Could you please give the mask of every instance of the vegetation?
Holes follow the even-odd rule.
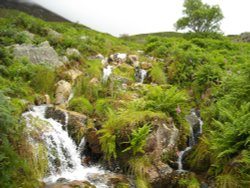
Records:
[[[37,180],[42,178],[46,172],[45,158],[46,150],[41,144],[35,149],[30,145],[27,139],[28,132],[20,119],[21,114],[26,110],[29,104],[34,104],[36,96],[49,95],[53,104],[55,93],[55,84],[62,79],[69,81],[73,87],[74,97],[64,106],[60,107],[88,115],[89,127],[97,131],[103,156],[100,160],[107,161],[109,165],[118,164],[125,174],[133,174],[137,187],[150,187],[146,173],[146,169],[155,166],[155,160],[144,147],[149,143],[147,139],[153,135],[159,126],[170,121],[179,129],[180,139],[173,150],[164,152],[166,159],[170,154],[175,155],[176,149],[181,150],[185,145],[189,131],[185,117],[189,112],[191,108],[201,109],[201,117],[204,122],[204,130],[198,141],[185,159],[189,170],[200,176],[181,177],[178,181],[178,187],[200,187],[201,179],[215,187],[238,188],[248,187],[250,180],[250,133],[250,75],[250,44],[245,42],[236,42],[235,38],[227,37],[213,32],[219,29],[218,24],[222,17],[219,7],[209,6],[197,0],[186,0],[184,6],[186,16],[177,22],[177,28],[181,29],[187,27],[197,33],[190,33],[180,34],[176,33],[148,34],[137,36],[127,36],[119,39],[106,34],[100,33],[80,25],[71,23],[48,23],[17,11],[1,10],[0,19],[0,168],[0,187],[38,187],[42,183]],[[47,40],[61,57],[66,55],[67,48],[74,48],[81,52],[79,56],[69,56],[69,61],[59,68],[50,67],[43,64],[32,64],[27,58],[15,59],[13,55],[13,44],[29,44],[36,45]],[[137,54],[140,61],[151,62],[144,84],[135,83],[135,71],[133,66],[127,62],[121,63],[114,63],[112,74],[106,83],[102,81],[102,71],[104,64],[92,57],[100,53],[107,57],[116,52],[124,52],[130,54]],[[83,73],[75,80],[64,75],[67,70],[78,70]],[[40,159],[34,158],[35,151],[44,155]],[[51,34],[51,30],[58,32],[57,36]],[[122,183],[117,187],[129,187]],[[84,129],[79,135],[86,134]],[[143,49],[144,53],[136,52]]]
[[[186,28],[192,29],[191,30],[191,31],[196,32],[217,32],[221,29],[219,29],[219,24],[222,19],[223,19],[223,15],[219,6],[211,6],[207,4],[203,4],[201,0],[185,0],[183,13],[186,15],[177,21],[175,26],[177,30],[181,29],[182,30]]]

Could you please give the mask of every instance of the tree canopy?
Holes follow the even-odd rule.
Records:
[[[185,0],[184,5],[184,9],[183,11],[184,17],[180,18],[176,23],[175,26],[177,30],[182,30],[186,28],[188,28],[192,31],[197,33],[200,32],[218,32],[220,29],[220,22],[223,18],[223,15],[221,10],[219,6],[217,5],[211,6],[207,4],[203,4],[201,0]]]

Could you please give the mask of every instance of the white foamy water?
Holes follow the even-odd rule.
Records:
[[[113,66],[109,65],[108,66],[103,68],[103,81],[105,81],[106,82],[111,74],[112,72],[112,67]]]
[[[185,172],[185,170],[183,168],[183,164],[182,162],[184,154],[191,149],[192,149],[192,147],[196,144],[195,140],[194,131],[192,126],[190,123],[190,130],[189,143],[188,147],[185,148],[185,150],[179,152],[178,154],[178,158],[177,162],[178,166],[178,170],[176,171],[181,172]],[[199,127],[200,125],[199,130],[200,128],[199,133],[202,134],[202,130],[203,122],[200,117],[199,118],[195,112],[191,112],[192,115],[197,117],[199,122]]]
[[[143,83],[145,78],[146,78],[147,72],[146,70],[142,69],[140,69],[140,83]]]
[[[35,106],[32,110],[23,114],[23,116],[27,123],[27,127],[30,129],[35,130],[36,128],[34,124],[34,118],[41,121],[46,122],[45,125],[43,122],[42,126],[47,126],[43,128],[42,132],[40,127],[38,131],[41,131],[41,137],[45,144],[47,149],[48,155],[48,176],[44,178],[44,182],[49,184],[56,182],[60,178],[64,178],[68,180],[88,180],[88,176],[92,174],[103,174],[106,172],[100,169],[100,167],[96,166],[86,167],[81,165],[80,149],[79,151],[76,145],[65,130],[63,130],[63,125],[55,121],[54,119],[50,118],[49,119],[45,118],[45,111],[47,106]],[[99,188],[103,188],[108,186],[101,184],[95,186]],[[79,148],[84,147],[84,138],[81,143]],[[67,123],[67,117],[66,119],[66,125]]]
[[[188,146],[190,147],[186,147],[185,150],[179,152],[178,157],[177,164],[178,162],[178,170],[176,171],[181,172],[185,172],[185,170],[183,170],[183,165],[182,161],[184,153],[190,150],[192,147]]]

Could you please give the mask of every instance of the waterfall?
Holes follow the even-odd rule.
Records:
[[[178,170],[176,171],[181,172],[185,172],[185,170],[183,168],[183,164],[182,162],[184,154],[191,149],[192,149],[192,148],[196,143],[195,139],[195,135],[193,127],[193,126],[189,121],[190,129],[190,133],[188,145],[184,150],[179,152],[178,154],[178,158],[177,162],[178,166]],[[199,134],[202,134],[202,130],[203,122],[200,117],[198,117],[197,113],[193,111],[192,113],[191,111],[191,115],[197,118],[197,120],[199,124]]]
[[[103,68],[103,81],[106,82],[111,74],[112,72],[112,67],[113,66],[109,65],[108,66]]]
[[[48,184],[56,182],[60,178],[64,178],[71,181],[76,180],[88,180],[88,175],[95,174],[104,174],[105,172],[96,166],[88,167],[82,166],[81,161],[80,153],[80,149],[84,147],[85,140],[83,138],[78,150],[76,145],[73,140],[69,137],[68,133],[63,129],[63,125],[54,120],[50,118],[49,119],[45,118],[45,113],[47,106],[35,106],[32,110],[27,112],[22,115],[26,122],[28,129],[35,130],[40,134],[42,140],[46,147],[48,154],[48,172],[47,177],[44,178],[43,181]],[[108,186],[102,185],[96,185],[98,188],[103,188]],[[67,124],[67,117],[66,122]]]
[[[147,72],[146,70],[142,69],[140,69],[140,83],[143,83],[145,78],[146,78]]]

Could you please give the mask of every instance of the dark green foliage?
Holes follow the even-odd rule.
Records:
[[[223,19],[223,15],[219,6],[211,6],[207,4],[203,4],[201,0],[185,0],[183,7],[185,8],[183,12],[185,16],[181,18],[177,21],[175,26],[177,30],[182,29],[188,28],[192,30],[190,31],[197,32],[215,32],[219,31],[219,24],[222,19]]]
[[[9,187],[18,188],[16,187],[25,188],[30,188],[38,186],[38,181],[32,171],[32,168],[30,168],[28,163],[25,158],[19,155],[18,152],[19,143],[22,142],[23,128],[22,124],[19,123],[14,113],[15,109],[11,105],[6,96],[0,93],[0,187]]]
[[[90,102],[86,98],[82,97],[78,97],[76,98],[72,98],[74,99],[70,100],[69,105],[69,109],[73,111],[75,111],[81,113],[87,114],[89,115],[93,113],[93,107]]]
[[[146,124],[145,125],[137,130],[133,130],[132,135],[132,136],[129,140],[130,146],[124,150],[122,151],[124,152],[132,150],[133,154],[134,155],[138,153],[144,153],[144,152],[143,148],[146,143],[146,139],[150,131],[150,126]]]

